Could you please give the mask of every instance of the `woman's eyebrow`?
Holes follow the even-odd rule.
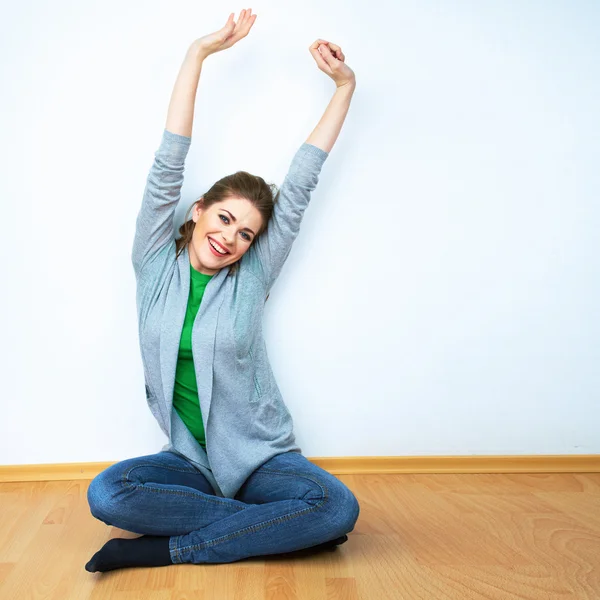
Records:
[[[225,209],[221,209],[228,213],[233,221],[233,222],[237,222],[237,220],[234,215],[227,210]],[[248,227],[245,227],[244,230],[248,230],[249,231],[254,235],[256,235],[255,232]]]

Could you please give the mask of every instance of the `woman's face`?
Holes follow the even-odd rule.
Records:
[[[247,199],[238,197],[231,197],[221,202],[217,202],[204,210],[200,201],[195,205],[192,211],[192,218],[195,223],[192,239],[188,247],[191,265],[196,270],[204,274],[213,275],[221,269],[238,261],[249,248],[262,224],[262,218],[260,212]],[[228,253],[221,254],[213,248],[210,239],[220,251],[224,250]]]

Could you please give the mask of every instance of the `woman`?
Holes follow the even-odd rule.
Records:
[[[323,163],[340,133],[355,87],[355,74],[345,63],[341,47],[319,39],[309,49],[319,68],[335,81],[336,91],[319,124],[296,153],[276,199],[263,179],[242,171],[220,180],[191,207],[192,219],[180,227],[181,238],[174,238],[173,214],[180,197],[185,159],[190,145],[196,92],[203,62],[210,55],[230,47],[248,34],[257,17],[243,9],[236,24],[232,13],[223,29],[195,41],[189,48],[174,87],[163,138],[152,165],[137,222],[132,257],[136,278],[140,344],[149,407],[170,441],[159,453],[121,461],[99,474],[89,485],[88,498],[92,514],[107,524],[143,535],[134,539],[111,539],[85,566],[91,572],[138,566],[158,566],[176,563],[226,563],[254,556],[288,553],[304,549],[332,549],[346,540],[360,513],[356,497],[340,480],[305,459],[295,441],[292,421],[270,367],[261,326],[264,303],[291,249]]]

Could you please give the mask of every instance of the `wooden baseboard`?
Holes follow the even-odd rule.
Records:
[[[335,475],[355,474],[416,473],[594,473],[600,472],[600,454],[598,455],[513,455],[501,456],[497,455],[465,456],[420,456],[326,457],[308,458],[315,464]],[[63,480],[91,480],[99,473],[113,464],[113,462],[77,463],[25,465],[14,465],[0,466],[0,482],[46,481]]]

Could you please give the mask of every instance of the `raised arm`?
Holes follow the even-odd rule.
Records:
[[[323,116],[309,137],[305,142],[316,146],[329,153],[336,142],[349,109],[350,103],[356,87],[356,80],[354,72],[344,63],[345,57],[340,47],[332,43],[319,39],[312,44],[309,49],[319,68],[334,80],[336,84],[336,91]]]
[[[329,153],[333,147],[338,137],[349,109],[351,100],[355,89],[356,84],[352,83],[337,88],[323,116],[315,128],[306,141],[306,142],[315,146]]]
[[[174,241],[173,219],[175,210],[181,196],[181,189],[184,179],[184,164],[190,145],[195,98],[203,60],[190,48],[185,57],[174,86],[169,107],[166,126],[147,179],[140,210],[138,214],[132,252],[132,262],[137,276],[145,264]]]
[[[252,255],[256,257],[267,292],[271,289],[290,253],[293,243],[299,232],[304,213],[309,203],[312,191],[316,188],[321,169],[338,137],[347,114],[356,85],[354,73],[344,62],[344,56],[339,46],[322,40],[317,40],[309,49],[320,69],[336,82],[336,90],[323,116],[304,144],[299,148],[292,160],[290,167],[279,192],[279,197],[276,203],[266,231],[258,238],[248,252],[252,264]]]
[[[175,210],[181,196],[180,192],[183,184],[184,163],[190,146],[196,96],[200,75],[204,60],[211,54],[230,47],[246,35],[254,22],[256,16],[250,16],[250,12],[242,11],[237,24],[233,19],[233,12],[224,27],[216,32],[195,40],[188,49],[174,86],[169,106],[166,124],[161,143],[150,170],[143,196],[142,205],[137,218],[132,254],[132,262],[137,276],[145,264],[159,253],[166,250],[171,244],[173,252],[175,248],[173,219]]]
[[[203,63],[206,57],[194,41],[188,50],[180,70],[171,96],[165,129],[179,135],[191,138],[196,95]]]

